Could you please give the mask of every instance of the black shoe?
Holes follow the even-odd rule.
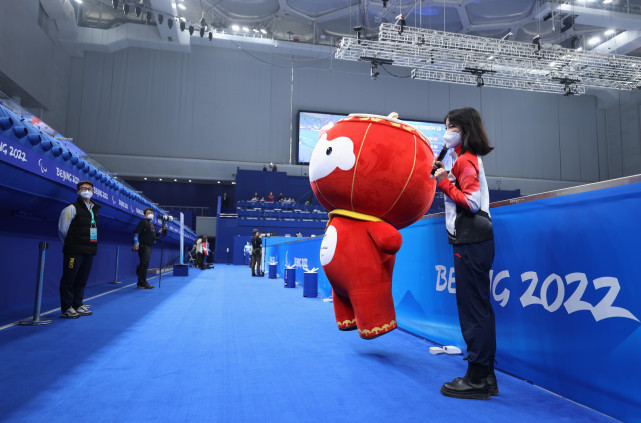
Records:
[[[486,377],[486,381],[488,389],[490,396],[499,396],[499,391],[496,376],[494,372],[493,372]],[[451,382],[455,383],[462,379],[463,378],[457,377]]]
[[[441,388],[441,393],[445,396],[462,399],[490,400],[490,394],[487,383],[488,367],[479,365],[474,363],[468,363],[468,369],[464,377],[460,378],[456,378],[451,382],[445,383]]]
[[[258,276],[254,273],[253,272],[251,276],[253,277]]]
[[[474,384],[469,380],[468,376],[461,378],[457,378],[457,381],[448,382],[443,385],[440,390],[443,395],[454,398],[465,399],[488,400],[490,399],[490,393],[487,384],[483,379],[482,383]]]
[[[138,283],[137,286],[138,289],[153,289],[155,286],[148,283],[149,282],[146,282],[142,283]]]
[[[494,372],[493,371],[486,377],[486,381],[488,388],[489,392],[491,396],[499,396],[499,391],[496,376]]]

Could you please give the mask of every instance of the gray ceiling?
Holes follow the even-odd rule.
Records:
[[[335,44],[341,36],[354,36],[353,28],[358,25],[364,26],[363,35],[375,39],[379,22],[393,22],[399,13],[405,14],[407,25],[494,38],[505,37],[516,41],[531,42],[533,37],[540,33],[544,43],[560,44],[569,47],[598,48],[587,43],[590,38],[599,35],[604,43],[608,37],[602,34],[608,29],[618,30],[609,38],[626,31],[630,33],[641,28],[641,0],[615,0],[606,6],[602,0],[549,1],[541,0],[437,0],[411,1],[389,0],[385,9],[381,0],[175,0],[181,7],[172,8],[173,0],[142,0],[143,12],[139,18],[134,14],[134,6],[140,4],[140,0],[125,0],[131,6],[127,16],[123,11],[123,0],[119,0],[117,10],[112,7],[112,0],[83,0],[82,6],[74,3],[80,26],[107,29],[129,22],[156,26],[158,13],[164,14],[163,25],[167,25],[167,16],[183,17],[189,25],[194,24],[196,37],[203,17],[208,29],[233,33],[232,26],[246,27],[253,36],[253,30],[265,29],[266,37],[315,44]],[[615,53],[641,56],[641,34],[626,46],[615,46]],[[144,10],[152,11],[152,21],[146,22]],[[565,10],[558,9],[563,3],[567,3]]]

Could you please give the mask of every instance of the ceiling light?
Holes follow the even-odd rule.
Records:
[[[599,37],[596,36],[588,40],[588,44],[590,45],[594,45],[599,43],[601,41]]]
[[[172,2],[172,8],[175,9],[176,9],[176,3]]]
[[[159,181],[162,181],[162,178],[159,178]]]
[[[604,0],[603,3],[604,4],[608,4],[612,3],[613,0]]]
[[[174,182],[177,182],[177,179],[174,179]]]
[[[616,31],[614,29],[611,29],[607,30],[604,34],[607,36],[614,34]]]
[[[190,184],[192,181],[193,180],[189,180]]]
[[[180,3],[176,6],[182,10],[184,10],[187,8],[181,3]]]
[[[81,4],[82,4],[82,0],[75,0],[76,3]]]
[[[220,181],[217,181],[218,184],[220,184]]]
[[[493,54],[492,56],[490,56],[486,59],[489,60],[493,60],[494,58]]]
[[[249,32],[249,28],[245,26],[242,27],[243,31],[244,32]]]
[[[252,30],[254,33],[258,33],[260,31],[258,29],[254,28],[252,28]]]
[[[235,31],[239,31],[240,29],[239,25],[234,24],[233,26],[232,24],[232,30]]]
[[[147,180],[149,178],[145,177],[144,176],[144,180]]]
[[[267,31],[264,29],[260,29],[260,32],[263,34],[267,34]]]

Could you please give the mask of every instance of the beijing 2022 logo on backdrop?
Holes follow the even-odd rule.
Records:
[[[536,271],[527,271],[520,274],[521,283],[526,283],[524,290],[519,299],[523,308],[530,306],[539,306],[551,313],[557,312],[563,307],[568,315],[580,311],[589,311],[597,322],[609,318],[622,318],[629,319],[639,322],[638,318],[628,310],[614,305],[621,288],[619,280],[615,277],[609,276],[598,277],[592,280],[584,273],[576,272],[561,276],[555,273],[547,275],[539,285],[541,279]],[[504,270],[496,273],[490,270],[491,290],[493,298],[502,308],[507,305],[511,295],[511,291],[505,287],[497,293],[499,283],[507,280],[510,276],[509,270]],[[441,264],[434,267],[437,275],[436,282],[436,291],[447,291],[455,294],[455,274],[454,267],[447,268]],[[585,301],[586,297],[592,297],[597,294],[602,294],[596,303]]]

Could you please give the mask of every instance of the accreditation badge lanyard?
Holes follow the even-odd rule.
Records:
[[[94,216],[92,208],[89,208],[91,215],[90,238],[90,242],[97,242],[97,227]]]

